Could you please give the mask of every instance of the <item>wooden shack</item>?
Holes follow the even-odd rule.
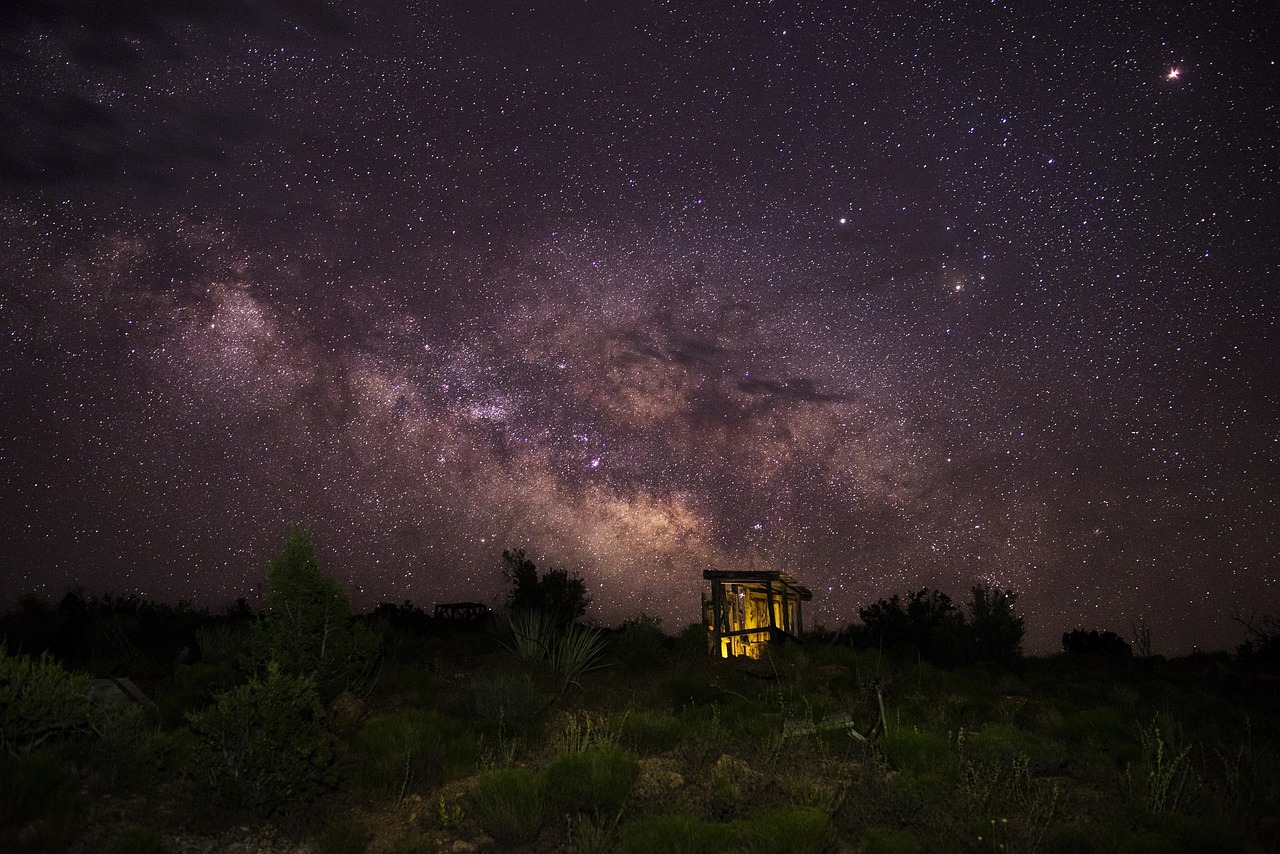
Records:
[[[766,643],[786,637],[798,638],[803,630],[802,602],[812,600],[812,593],[784,572],[775,570],[706,570],[702,576],[711,583],[710,598],[703,594],[703,620],[709,631],[709,643],[712,656],[760,658]]]

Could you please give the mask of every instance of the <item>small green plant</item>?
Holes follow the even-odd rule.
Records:
[[[638,761],[634,755],[614,743],[558,756],[546,769],[546,780],[549,793],[555,807],[562,811],[586,813],[598,816],[615,814],[623,810],[639,770]]]
[[[537,837],[543,823],[546,791],[546,786],[542,775],[527,769],[500,769],[483,773],[478,777],[472,792],[476,818],[484,829],[497,841],[504,845],[515,845],[530,842]]]
[[[619,740],[619,732],[631,713],[624,713],[620,722],[614,723],[608,715],[594,714],[584,709],[564,715],[563,727],[555,742],[561,753],[578,752],[608,744],[616,744]]]
[[[465,818],[465,814],[460,805],[449,806],[444,795],[440,794],[437,807],[436,820],[437,827],[443,830],[455,828],[461,825]]]
[[[334,737],[323,727],[324,713],[313,679],[285,674],[275,663],[269,665],[265,679],[254,678],[248,683],[218,696],[215,706],[187,717],[198,741],[191,766],[193,773],[204,778],[216,796],[230,805],[272,812],[308,801],[334,781]]]
[[[1151,813],[1157,815],[1178,810],[1191,780],[1192,771],[1188,763],[1191,746],[1187,745],[1178,750],[1172,749],[1160,727],[1158,717],[1140,732],[1142,752],[1146,773],[1140,788],[1144,804]]]

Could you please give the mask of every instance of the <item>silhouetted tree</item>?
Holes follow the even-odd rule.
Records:
[[[1076,629],[1069,633],[1063,633],[1062,640],[1064,652],[1070,655],[1078,655],[1113,658],[1130,657],[1132,653],[1130,645],[1116,633],[1111,631],[1087,631]]]
[[[969,604],[970,621],[969,626],[974,655],[980,660],[1006,662],[1020,658],[1022,651],[1021,644],[1025,631],[1024,620],[1014,612],[1017,593],[979,585],[972,588],[972,598]]]
[[[965,659],[968,653],[963,614],[956,608],[948,595],[940,591],[923,588],[904,600],[897,594],[858,611],[864,626],[853,633],[855,643],[863,646],[912,647],[928,660],[940,664],[955,663]]]
[[[1265,614],[1259,616],[1255,611],[1247,619],[1239,612],[1232,618],[1245,629],[1245,641],[1237,647],[1237,656],[1243,660],[1273,663],[1280,662],[1280,618]]]
[[[539,576],[536,565],[527,558],[523,549],[503,551],[503,577],[510,586],[505,603],[509,611],[536,610],[549,615],[559,627],[567,626],[583,616],[590,602],[585,583],[582,578],[563,569],[548,569]]]

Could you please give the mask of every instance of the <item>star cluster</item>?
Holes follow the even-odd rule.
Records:
[[[1276,225],[1280,138],[1275,16],[1260,2],[1222,11],[971,3],[372,3],[228,2],[177,12],[157,1],[101,13],[96,4],[20,2],[0,14],[1,57],[13,93],[0,102],[0,400],[0,482],[4,505],[0,592],[131,591],[215,607],[253,592],[290,522],[306,523],[359,604],[495,599],[504,547],[584,574],[602,623],[650,611],[674,628],[697,618],[703,568],[784,568],[816,592],[809,618],[836,627],[879,596],[930,585],[962,599],[974,582],[1018,590],[1032,649],[1052,650],[1058,632],[1147,622],[1163,652],[1234,644],[1233,612],[1275,605],[1277,564]]]

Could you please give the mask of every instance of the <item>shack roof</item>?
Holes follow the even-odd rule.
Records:
[[[812,600],[812,593],[787,573],[779,570],[704,570],[703,575],[704,579],[718,581],[725,583],[761,583],[778,581],[796,591],[802,600]]]

